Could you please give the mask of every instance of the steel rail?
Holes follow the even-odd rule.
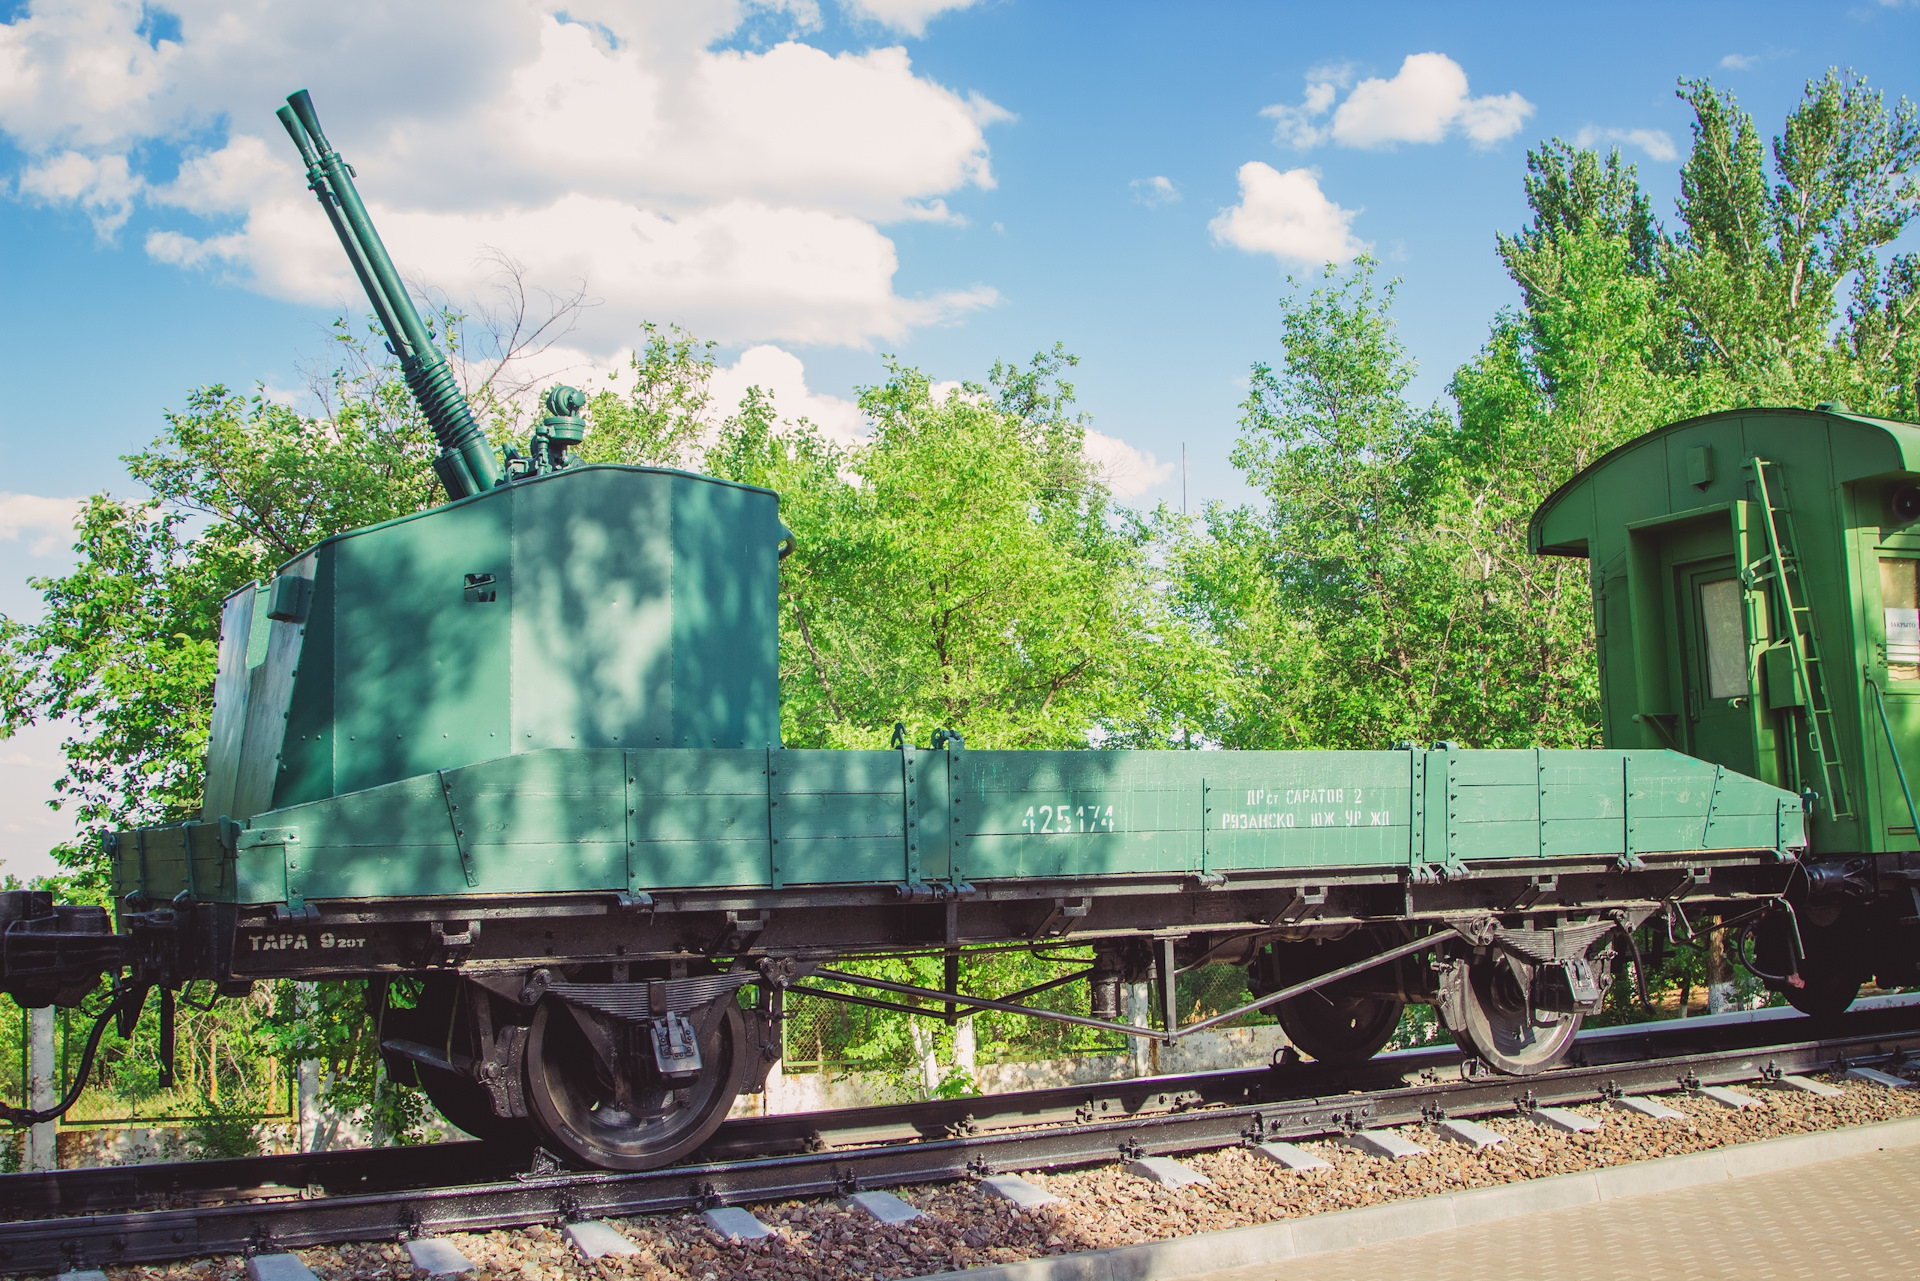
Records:
[[[1307,1096],[1322,1092],[1386,1088],[1405,1081],[1430,1079],[1463,1059],[1457,1047],[1440,1046],[1390,1052],[1348,1069],[1294,1061],[1278,1073],[1267,1066],[1085,1084],[946,1100],[739,1118],[727,1122],[700,1151],[710,1161],[1032,1126],[1195,1107]],[[0,1207],[12,1218],[164,1208],[306,1188],[328,1195],[432,1186],[449,1167],[466,1171],[470,1183],[511,1177],[525,1168],[509,1154],[477,1142],[344,1150],[211,1160],[100,1167],[0,1175]],[[1579,1036],[1569,1058],[1577,1064],[1663,1057],[1695,1050],[1768,1044],[1778,1023],[1798,1024],[1794,1011],[1777,1009],[1727,1016],[1588,1029]],[[1920,1015],[1920,996],[1867,998],[1833,1030],[1855,1035],[1899,1032]]]
[[[1074,1123],[694,1165],[631,1174],[563,1172],[454,1187],[303,1198],[292,1188],[280,1200],[26,1220],[0,1225],[0,1273],[130,1264],[193,1256],[283,1249],[351,1240],[384,1239],[612,1216],[628,1216],[954,1179],[1002,1170],[1070,1166],[1145,1154],[1178,1153],[1269,1139],[1306,1139],[1354,1129],[1416,1122],[1440,1110],[1455,1116],[1482,1115],[1538,1105],[1577,1103],[1608,1095],[1750,1080],[1777,1072],[1810,1072],[1851,1063],[1898,1061],[1920,1050],[1920,1027],[1895,1032],[1857,1031],[1841,1036],[1563,1068],[1528,1078],[1475,1076],[1379,1089],[1085,1119]],[[1637,1038],[1615,1036],[1614,1048],[1630,1051]]]

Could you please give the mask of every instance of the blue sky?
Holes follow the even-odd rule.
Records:
[[[296,394],[334,314],[363,310],[271,114],[286,91],[308,87],[408,276],[466,304],[486,298],[489,249],[520,260],[536,287],[584,286],[600,302],[545,362],[581,382],[616,364],[641,320],[678,321],[721,341],[722,393],[768,382],[781,406],[850,437],[860,425],[847,402],[892,352],[941,379],[980,378],[995,358],[1022,358],[1059,340],[1083,359],[1074,377],[1126,502],[1179,502],[1183,443],[1192,503],[1243,495],[1228,460],[1249,363],[1276,357],[1277,297],[1320,258],[1368,247],[1402,283],[1396,314],[1432,399],[1515,295],[1492,252],[1494,234],[1522,224],[1524,152],[1549,136],[1619,143],[1666,214],[1689,123],[1674,82],[1700,75],[1734,91],[1770,135],[1811,77],[1849,66],[1894,95],[1918,96],[1920,9],[1902,4],[1044,4],[1010,0],[789,0],[775,5],[458,0],[303,7],[266,0],[0,0],[0,435],[9,465],[0,503],[0,612],[32,612],[25,576],[62,568],[64,502],[100,489],[131,492],[117,457],[154,436],[163,410],[210,381]],[[4,870],[30,871],[59,820],[38,814],[55,759],[45,732],[0,745],[0,811],[28,817],[0,825]]]

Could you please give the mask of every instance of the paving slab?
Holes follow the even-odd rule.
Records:
[[[1700,1096],[1729,1109],[1740,1111],[1764,1109],[1765,1105],[1762,1101],[1748,1094],[1727,1087],[1713,1086],[1705,1086],[1698,1091]]]
[[[58,1274],[57,1281],[109,1281],[104,1271],[95,1270],[75,1270]]]
[[[288,1253],[256,1254],[245,1262],[248,1281],[317,1281],[317,1277],[298,1256]]]
[[[1597,1131],[1601,1128],[1598,1122],[1568,1109],[1556,1107],[1537,1107],[1521,1114],[1526,1120],[1566,1133],[1588,1133]]]
[[[1174,1159],[1165,1157],[1142,1157],[1129,1162],[1127,1168],[1135,1175],[1166,1186],[1210,1185],[1212,1181],[1208,1177]]]
[[[1905,1078],[1896,1076],[1867,1067],[1855,1067],[1847,1069],[1846,1078],[1879,1085],[1888,1088],[1913,1088],[1914,1082]]]
[[[732,1241],[750,1241],[764,1239],[773,1235],[773,1230],[749,1211],[739,1207],[718,1207],[703,1211],[703,1219],[709,1228]]]
[[[1478,1149],[1488,1148],[1506,1142],[1506,1137],[1485,1126],[1469,1120],[1444,1118],[1434,1122],[1434,1128],[1448,1139]]]
[[[1724,1179],[1656,1194],[1554,1208],[1386,1242],[1353,1233],[1345,1250],[1213,1273],[1208,1281],[1424,1281],[1580,1281],[1616,1277],[1645,1281],[1865,1281],[1920,1276],[1920,1234],[1913,1231],[1912,1197],[1920,1193],[1920,1151],[1880,1152],[1730,1182]]]
[[[605,1221],[594,1220],[566,1224],[564,1231],[571,1244],[588,1260],[612,1255],[621,1256],[640,1253],[640,1248],[611,1224]]]
[[[447,1241],[431,1237],[409,1239],[405,1244],[413,1265],[433,1277],[462,1275],[474,1271],[474,1265],[455,1247]]]
[[[1007,1174],[986,1177],[981,1180],[981,1186],[990,1194],[1011,1202],[1023,1208],[1036,1208],[1060,1202],[1061,1198],[1029,1182],[1018,1175]]]
[[[1410,1139],[1390,1130],[1360,1130],[1343,1137],[1341,1141],[1359,1151],[1372,1156],[1395,1160],[1423,1154],[1428,1151]]]
[[[1795,1074],[1783,1074],[1772,1081],[1775,1088],[1787,1089],[1812,1094],[1817,1097],[1831,1098],[1843,1096],[1845,1092],[1836,1086],[1804,1076]]]
[[[1253,1151],[1258,1155],[1279,1164],[1288,1169],[1301,1171],[1332,1168],[1332,1163],[1295,1145],[1282,1142],[1265,1142],[1254,1146]]]
[[[1622,1095],[1613,1097],[1609,1100],[1610,1106],[1651,1118],[1662,1119],[1685,1118],[1685,1113],[1651,1097]]]
[[[1603,1276],[1632,1276],[1638,1281],[1694,1281],[1709,1278],[1767,1281],[1885,1278],[1909,1281],[1920,1274],[1920,1233],[1912,1229],[1911,1207],[1920,1197],[1920,1117],[1791,1136],[1580,1172],[1085,1252],[1063,1254],[945,1274],[924,1281],[1350,1281],[1363,1276],[1369,1281],[1586,1281]]]
[[[921,1212],[908,1203],[891,1193],[882,1191],[852,1193],[847,1199],[848,1203],[861,1209],[880,1222],[887,1224],[898,1224],[912,1221],[921,1217]]]

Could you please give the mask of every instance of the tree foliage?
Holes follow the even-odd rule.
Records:
[[[807,426],[778,432],[764,401],[750,399],[725,430],[710,461],[718,472],[776,487],[798,548],[782,570],[783,733],[792,746],[883,746],[893,724],[903,722],[923,741],[936,727],[959,731],[978,747],[1085,747],[1098,733],[1143,719],[1139,677],[1157,657],[1159,609],[1150,588],[1142,538],[1118,523],[1083,451],[1084,421],[1071,413],[1073,389],[1059,377],[1073,359],[1057,348],[1022,367],[997,362],[986,381],[940,393],[924,373],[890,361],[888,379],[860,395],[872,435],[849,450],[835,448]]]
[[[625,394],[610,387],[591,396],[586,411],[592,429],[578,452],[582,461],[680,467],[698,464],[710,433],[713,398],[709,385],[715,366],[712,342],[702,342],[677,326],[662,327],[650,322],[642,324],[643,341],[630,359]],[[615,370],[613,382],[623,376]]]
[[[1391,331],[1391,287],[1376,288],[1371,262],[1282,300],[1279,362],[1255,365],[1234,460],[1262,498],[1256,505],[1209,510],[1196,536],[1172,538],[1175,598],[1184,618],[1230,661],[1232,678],[1210,710],[1210,737],[1227,746],[1382,746],[1395,739],[1450,739],[1477,746],[1592,742],[1598,718],[1585,566],[1526,553],[1526,519],[1554,489],[1608,450],[1669,421],[1743,405],[1844,401],[1869,413],[1915,416],[1915,259],[1890,247],[1915,214],[1920,129],[1906,100],[1891,106],[1860,78],[1835,72],[1810,85],[1770,147],[1731,95],[1691,80],[1678,90],[1696,117],[1673,226],[1661,225],[1630,164],[1555,140],[1529,154],[1524,188],[1532,220],[1495,244],[1522,301],[1496,317],[1484,348],[1448,382],[1450,405],[1412,406],[1405,397],[1413,369]]]

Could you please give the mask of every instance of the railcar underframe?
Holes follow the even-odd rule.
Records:
[[[230,993],[258,980],[372,979],[375,994],[392,978],[424,979],[411,1005],[380,1003],[382,1045],[393,1077],[423,1086],[449,1119],[481,1137],[530,1149],[536,1142],[582,1163],[641,1169],[680,1158],[706,1139],[738,1093],[759,1090],[778,1055],[785,993],[799,991],[951,1021],[983,1008],[1017,1009],[1030,993],[961,992],[961,958],[990,948],[1091,949],[1091,965],[1066,969],[1059,981],[1088,984],[1087,1015],[1062,1015],[1133,1035],[1170,1039],[1192,1032],[1170,1019],[1173,975],[1202,963],[1244,964],[1258,1003],[1273,1006],[1293,1040],[1321,1060],[1357,1063],[1381,1048],[1408,1003],[1432,1003],[1459,1039],[1501,1071],[1535,1072],[1557,1061],[1585,1014],[1597,1012],[1630,931],[1661,911],[1681,933],[1707,918],[1780,919],[1801,865],[1770,850],[1641,852],[1631,867],[1612,856],[1461,864],[1445,879],[1417,877],[1411,869],[1109,875],[950,883],[687,889],[667,892],[415,897],[248,906],[128,896],[117,933],[130,991],[170,990],[209,977]],[[45,928],[7,932],[8,972],[63,969],[106,938]],[[949,960],[942,990],[877,983],[835,967],[849,959],[892,954],[942,955]],[[1151,1024],[1119,996],[1123,986],[1154,993]]]

